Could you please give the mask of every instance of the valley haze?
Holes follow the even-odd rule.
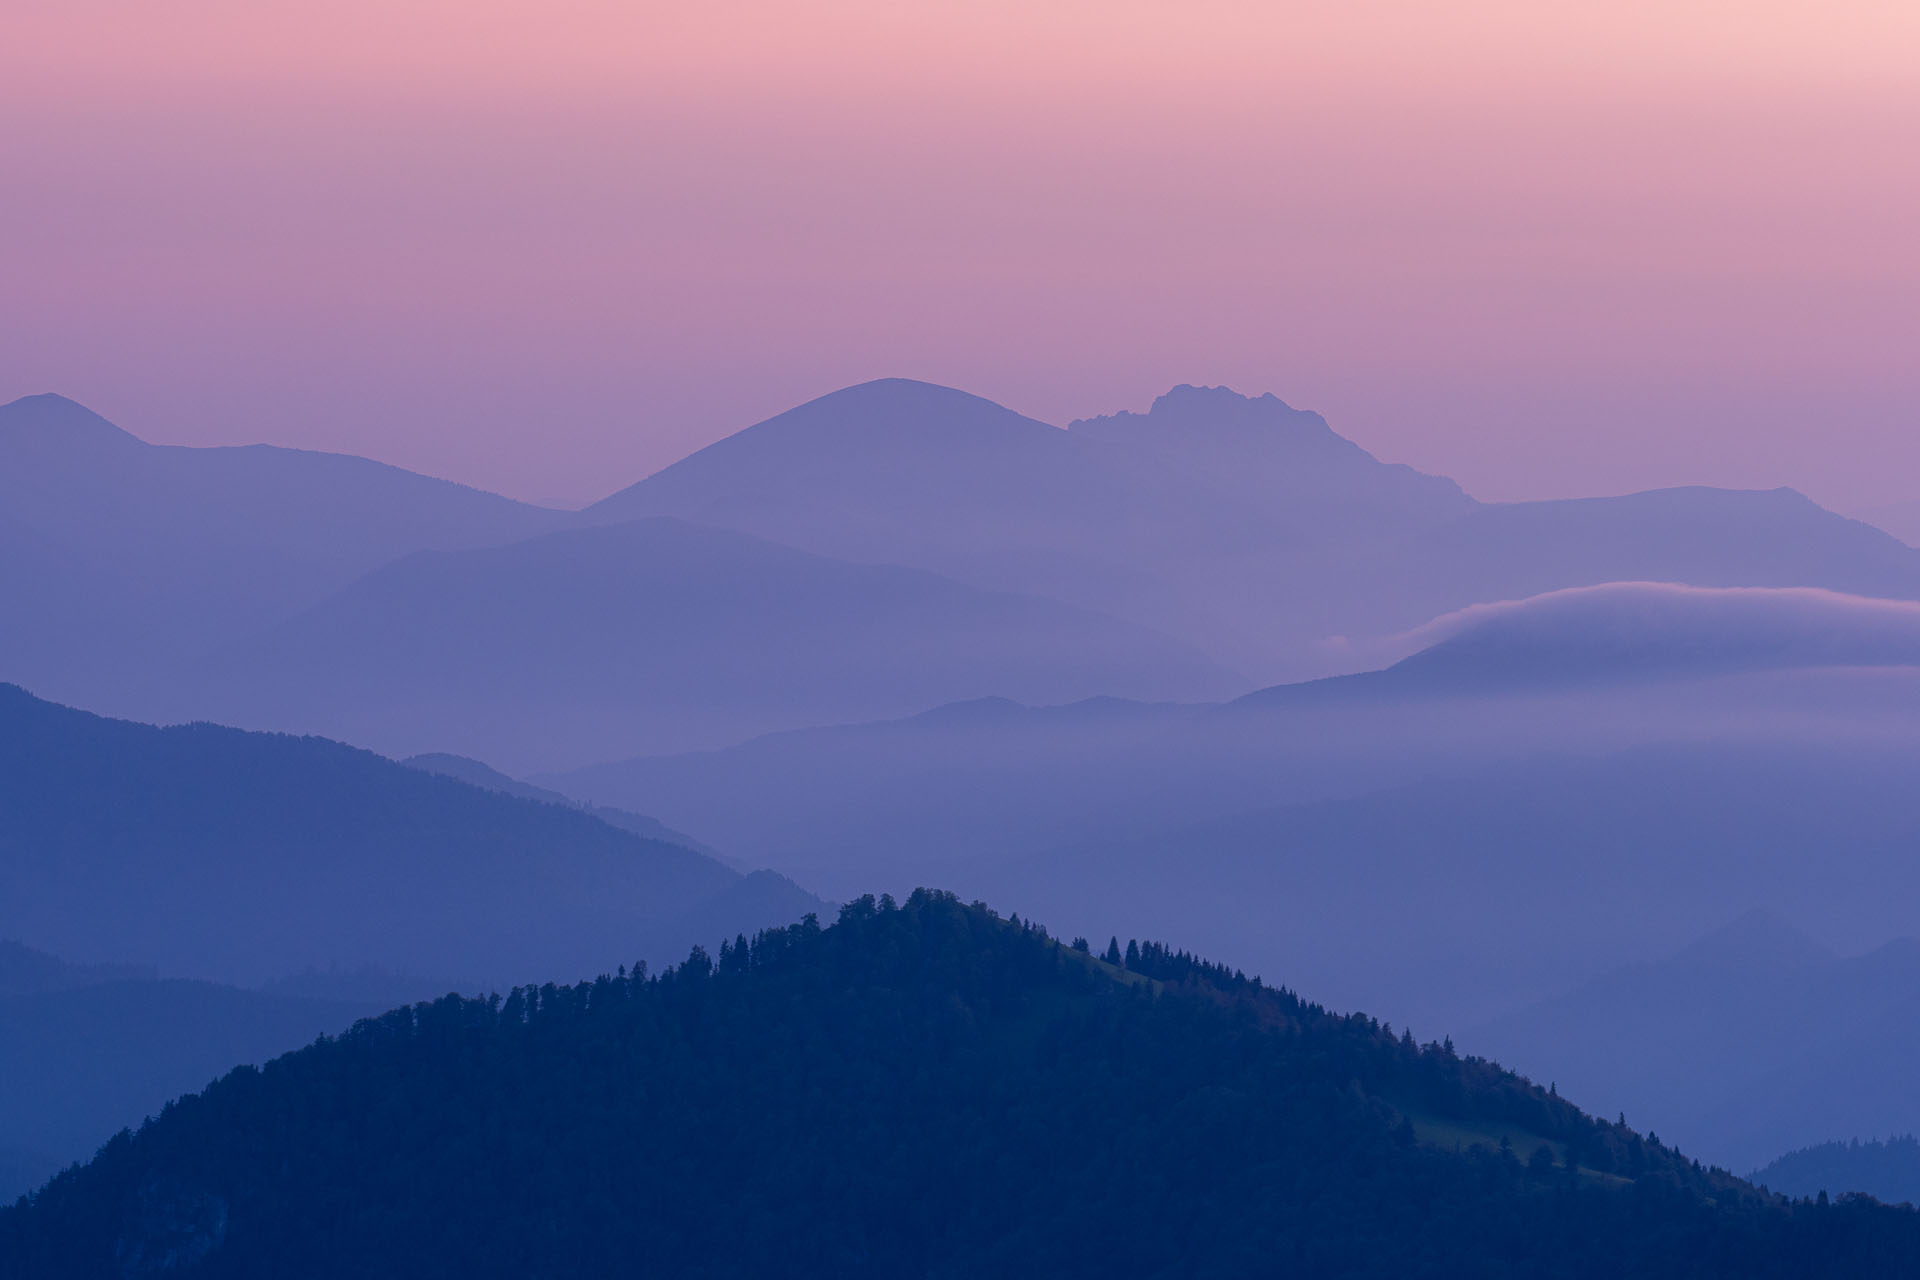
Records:
[[[1852,954],[1907,945],[1920,721],[1920,551],[1791,493],[1682,488],[1604,499],[1485,505],[1446,479],[1383,463],[1278,397],[1183,385],[1138,412],[1050,427],[954,389],[892,378],[844,389],[757,424],[579,512],[545,510],[354,458],[280,450],[153,447],[58,395],[0,405],[14,598],[4,657],[35,691],[136,720],[225,722],[154,731],[8,691],[9,936],[74,963],[141,962],[178,977],[247,985],[360,966],[480,989],[526,976],[590,971],[610,954],[660,963],[705,934],[744,933],[868,891],[936,881],[1085,930],[1201,938],[1223,958],[1406,1023],[1485,1032],[1515,1060],[1550,1072],[1556,1043],[1515,1038],[1529,1012],[1689,945],[1744,911],[1772,911]],[[1730,1128],[1618,1066],[1590,1088],[1676,1109],[1661,1126],[1730,1166],[1753,1167],[1794,1146],[1915,1124],[1893,1100],[1810,1127],[1800,1119],[1839,1068],[1781,1068],[1767,1110]],[[390,762],[289,731],[366,744],[415,768]],[[1701,1054],[1739,1052],[1733,1029]]]
[[[610,1280],[631,1275],[1369,1280],[1909,1280],[1920,1271],[1920,242],[1920,6],[1873,0],[1506,1],[990,0],[509,4],[499,0],[8,0],[1,39],[0,372],[0,1280]]]

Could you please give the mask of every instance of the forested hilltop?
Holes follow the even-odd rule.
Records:
[[[0,1215],[0,1273],[11,1277],[242,1276],[1101,1276],[1897,1276],[1920,1257],[1920,1215],[1861,1199],[1788,1204],[1495,1067],[1153,944],[1093,952],[946,895],[920,891],[904,904],[858,900],[828,929],[809,921],[695,955],[675,969],[402,1008],[258,1069],[237,1070]]]

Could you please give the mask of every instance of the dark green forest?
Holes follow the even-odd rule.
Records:
[[[1860,1198],[1787,1203],[1491,1065],[1155,944],[1093,949],[924,890],[904,903],[860,899],[830,928],[811,920],[695,954],[676,968],[402,1008],[185,1098],[0,1217],[0,1273],[10,1277],[342,1277],[819,1276],[1858,1277],[1911,1275],[1920,1252],[1920,1215]]]

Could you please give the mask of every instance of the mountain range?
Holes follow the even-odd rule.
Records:
[[[733,435],[581,512],[548,511],[359,459],[277,449],[150,446],[59,396],[0,407],[0,673],[34,688],[0,687],[0,933],[96,977],[69,1003],[38,989],[15,1034],[58,1063],[62,1011],[96,1004],[86,1036],[158,1036],[170,999],[237,1063],[414,995],[556,979],[785,923],[870,890],[938,883],[1082,930],[1193,937],[1227,962],[1309,985],[1324,999],[1444,1033],[1478,1025],[1529,1069],[1619,1104],[1737,1168],[1795,1146],[1910,1127],[1897,1097],[1905,1006],[1873,1005],[1874,1034],[1817,1015],[1857,1007],[1819,982],[1891,991],[1906,935],[1920,817],[1920,552],[1792,493],[1685,489],[1556,502],[1481,504],[1448,480],[1382,462],[1278,398],[1179,386],[1147,410],[1053,427],[950,388],[890,379],[836,392]],[[1793,978],[1822,1034],[1726,1068],[1728,1110],[1669,1068],[1595,1050],[1591,1077],[1561,1067],[1552,1010],[1598,1001],[1606,1024],[1665,1036],[1656,1009],[1607,1004],[1609,985],[1748,907],[1786,915],[1854,960]],[[56,1143],[0,1128],[0,1162],[39,1170]],[[1726,1010],[1763,1008],[1764,964],[1734,968]]]
[[[1755,1168],[1781,1152],[1853,1135],[1907,1132],[1920,1125],[1920,1107],[1912,1093],[1910,1065],[1920,1051],[1920,941],[1902,937],[1857,955],[1841,957],[1770,912],[1751,912],[1665,959],[1633,965],[1580,984],[1576,989],[1464,1033],[1478,1049],[1523,1072],[1552,1070],[1568,1093],[1605,1112],[1623,1111],[1694,1151],[1735,1168]],[[1881,1186],[1832,1186],[1832,1193],[1858,1190],[1906,1200]],[[1810,1195],[1821,1188],[1772,1181],[1776,1189]]]
[[[776,875],[744,875],[695,850],[620,830],[581,810],[486,790],[327,740],[243,732],[202,723],[164,728],[95,717],[0,685],[0,935],[76,962],[137,961],[173,975],[251,984],[308,970],[373,965],[401,974],[448,974],[482,985],[568,973],[600,953],[659,959],[697,941],[797,918],[822,904]]]
[[[952,700],[998,693],[1045,700],[1112,692],[1145,697],[1204,698],[1244,688],[1243,681],[1176,640],[1054,601],[969,587],[920,570],[828,559],[738,533],[661,518],[562,532],[499,548],[414,555],[383,568],[297,617],[215,657],[195,687],[193,706],[226,723],[316,732],[406,755],[443,748],[523,767],[532,760],[589,762],[624,744],[645,749],[716,746],[775,730],[904,714]]]
[[[546,803],[582,809],[609,825],[642,837],[693,850],[740,870],[744,869],[732,858],[688,834],[669,827],[650,816],[616,808],[584,804],[555,791],[518,780],[476,759],[445,753],[424,753],[399,761],[404,765],[429,773],[456,779],[482,789]]]
[[[1064,432],[958,391],[895,379],[846,388],[737,433],[589,508],[598,519],[666,515],[729,527],[847,559],[918,565],[980,586],[1053,596],[1179,636],[1256,680],[1295,680],[1364,666],[1348,643],[1392,634],[1467,605],[1615,581],[1671,581],[1703,586],[1819,586],[1868,595],[1920,599],[1920,555],[1883,532],[1827,512],[1790,490],[1754,493],[1688,487],[1610,498],[1503,504],[1478,504],[1451,481],[1378,461],[1312,415],[1268,395],[1247,398],[1224,388],[1176,387],[1144,413],[1076,421]]]
[[[58,697],[80,700],[141,697],[176,664],[290,616],[400,556],[421,550],[505,544],[560,526],[566,516],[357,457],[272,447],[192,448],[150,445],[63,396],[37,394],[0,407],[0,546],[6,549],[9,624],[0,634],[0,674]]]
[[[474,761],[441,758],[404,765],[334,742],[195,724],[164,729],[92,716],[0,684],[0,939],[0,981],[0,1200],[10,1199],[237,1064],[262,1062],[408,1000],[567,976],[597,953],[659,963],[704,944],[829,908],[773,872],[742,873],[693,840],[635,813],[594,809],[512,782]]]
[[[1093,696],[1192,701],[1376,666],[1398,636],[1459,608],[1617,581],[1816,587],[1865,596],[1920,600],[1920,551],[1791,493],[1685,489],[1572,501],[1483,505],[1448,480],[1378,461],[1309,412],[1219,388],[1176,387],[1148,410],[1052,427],[960,391],[894,378],[843,389],[732,435],[578,513],[541,509],[355,458],[270,448],[195,449],[149,445],[57,395],[0,405],[0,581],[19,606],[0,620],[0,673],[47,696],[117,715],[327,733],[396,755],[453,751],[528,774],[632,755],[724,746],[769,731],[908,715],[957,699],[990,696],[1053,704]]]
[[[641,808],[832,894],[933,878],[991,900],[1016,901],[1076,929],[1107,919],[1137,932],[1200,933],[1232,963],[1301,975],[1329,998],[1430,1026],[1463,1027],[1685,944],[1731,905],[1791,911],[1827,936],[1870,947],[1911,930],[1902,905],[1916,886],[1908,855],[1920,826],[1911,778],[1920,761],[1920,608],[1814,592],[1610,586],[1470,614],[1427,636],[1428,646],[1384,671],[1272,688],[1220,706],[1097,701],[1047,709],[978,701],[899,721],[773,735],[724,750],[617,762],[541,780],[583,800]],[[749,787],[761,803],[733,803]]]

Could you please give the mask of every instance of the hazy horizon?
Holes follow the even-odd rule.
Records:
[[[32,2],[13,6],[0,100],[25,127],[0,138],[11,196],[0,216],[12,305],[0,325],[0,398],[58,390],[159,443],[277,443],[361,454],[534,501],[584,502],[741,427],[843,385],[894,374],[959,386],[1051,423],[1144,405],[1173,383],[1223,384],[1316,410],[1379,457],[1449,475],[1486,500],[1592,495],[1687,483],[1796,488],[1843,511],[1917,498],[1920,297],[1920,94],[1909,72],[1920,18],[1903,6],[1687,3],[1645,15],[1590,1],[1545,12],[1497,0],[1450,8],[1205,5],[893,6],[845,0],[805,12],[753,2],[678,12],[590,3],[543,22],[505,4],[147,6]]]
[[[1854,1280],[1916,1271],[1919,1144],[1920,1024],[1920,6],[1911,1],[881,0],[512,3],[508,0],[12,0],[0,32],[0,715],[0,1216],[5,1276],[622,1275],[639,1259],[668,1275],[1522,1275]]]
[[[535,506],[561,511],[580,511],[662,471],[712,444],[787,411],[872,382],[913,381],[968,393],[1063,431],[1075,421],[1116,413],[1142,414],[1166,393],[1184,386],[1219,387],[1252,399],[1271,394],[1294,409],[1320,413],[1314,406],[1292,401],[1276,389],[1183,381],[1171,383],[1136,403],[1051,420],[1032,414],[971,388],[922,379],[883,374],[810,394],[751,419],[723,427],[710,439],[703,439],[632,474],[612,470],[610,464],[582,456],[583,471],[590,470],[596,477],[591,487],[565,493],[545,493],[510,483],[491,485],[463,477],[455,454],[440,468],[400,461],[397,448],[382,452],[376,439],[365,451],[246,434],[243,428],[231,437],[202,438],[190,431],[180,438],[153,435],[58,387],[0,397],[0,406],[40,395],[58,395],[93,411],[147,444],[193,448],[221,448],[260,445],[360,457],[434,478],[443,479]],[[1673,478],[1617,487],[1604,485],[1550,492],[1520,491],[1490,494],[1478,491],[1453,472],[1415,464],[1370,447],[1335,419],[1328,424],[1342,437],[1365,448],[1383,463],[1411,465],[1423,473],[1455,481],[1472,499],[1488,503],[1534,502],[1584,498],[1616,497],[1671,488],[1704,487],[1751,491],[1793,489],[1840,514],[1873,523],[1876,516],[1909,503],[1920,504],[1920,498],[1833,503],[1793,481],[1739,483],[1709,478]],[[1902,528],[1914,527],[1910,517]]]

